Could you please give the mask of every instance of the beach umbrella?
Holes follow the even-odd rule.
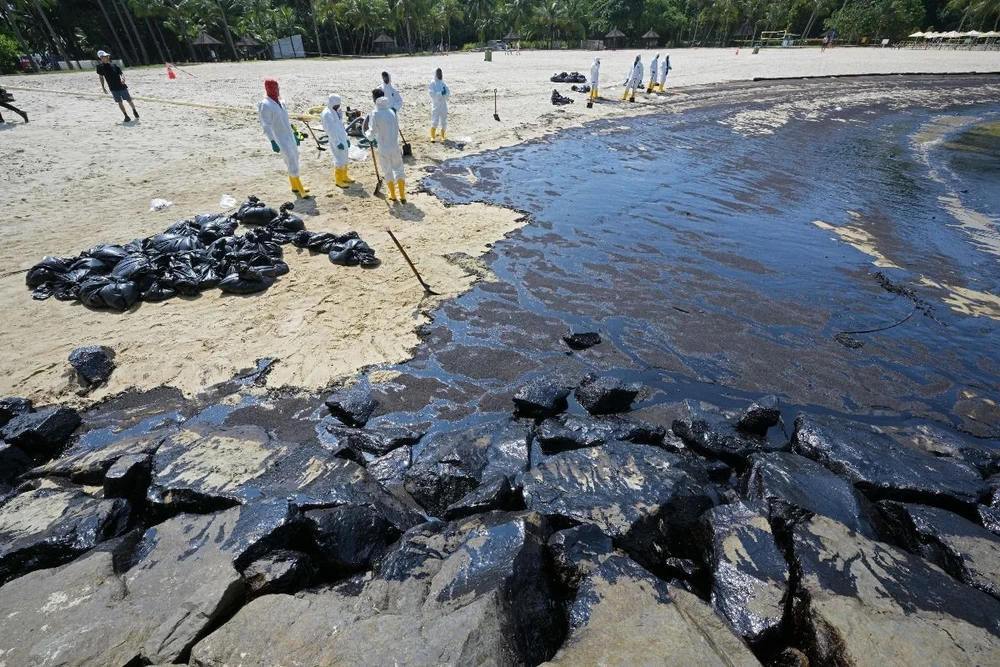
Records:
[[[608,34],[604,36],[611,41],[613,45],[617,46],[618,40],[622,39],[627,36],[616,27],[612,30]]]
[[[973,30],[972,31],[968,31],[964,33],[963,32],[963,36],[977,38],[981,37],[984,34],[979,31]]]
[[[925,33],[921,32],[918,32],[911,34],[907,37],[912,38],[917,38],[924,37]]]
[[[504,40],[508,42],[513,41],[520,39],[516,32],[512,30],[504,37]]]
[[[960,37],[962,33],[957,33],[959,32],[952,30],[954,31],[949,31],[941,35],[942,37],[951,39]]]
[[[195,46],[210,46],[221,45],[224,43],[212,37],[203,32],[202,31],[192,43]]]
[[[238,40],[235,44],[236,46],[250,48],[263,46],[263,43],[251,36],[247,35]]]
[[[396,44],[396,40],[383,32],[379,36],[375,38],[374,43],[375,44],[379,45],[379,48],[384,52],[382,53],[387,53],[388,48],[389,44],[394,45]]]

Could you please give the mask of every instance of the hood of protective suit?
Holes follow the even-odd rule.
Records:
[[[600,58],[595,58],[594,63],[595,65],[599,65],[601,62]]]
[[[328,98],[327,103],[327,107],[332,111],[336,111],[333,107],[340,105],[342,101],[340,96],[335,94],[331,94]]]
[[[269,78],[264,80],[264,86],[267,96],[276,102],[280,104],[279,95],[279,83],[274,79]]]
[[[376,102],[376,109],[387,109],[391,108],[390,100],[385,97],[380,97]]]

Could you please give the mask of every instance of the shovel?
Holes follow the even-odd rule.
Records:
[[[500,121],[500,118],[498,113],[497,102],[497,89],[494,89],[495,112],[493,116],[494,120],[498,122]]]
[[[310,134],[316,143],[318,151],[321,152],[326,150],[326,146],[323,146],[319,139],[314,132],[313,128],[307,123],[309,122],[304,122],[304,124],[307,128]]]
[[[399,129],[399,133],[401,138],[403,142],[402,147],[402,156],[412,156],[412,148],[410,143],[406,141],[406,140],[402,133],[401,129]]]
[[[411,269],[418,281],[424,289],[425,295],[438,295],[438,293],[434,292],[426,282],[422,278],[400,243],[392,232],[390,228],[386,227],[385,230],[391,238]]]
[[[370,144],[370,148],[377,181],[373,194],[374,196],[378,196],[381,190],[383,184],[383,180],[379,173],[377,157],[376,157],[374,145]]]

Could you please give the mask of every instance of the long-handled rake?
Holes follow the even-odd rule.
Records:
[[[500,118],[498,113],[497,98],[497,89],[494,89],[495,112],[493,116],[495,121],[499,122]]]

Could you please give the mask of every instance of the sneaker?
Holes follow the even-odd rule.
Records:
[[[131,121],[132,120],[126,113],[124,117],[124,122],[127,123]]]

